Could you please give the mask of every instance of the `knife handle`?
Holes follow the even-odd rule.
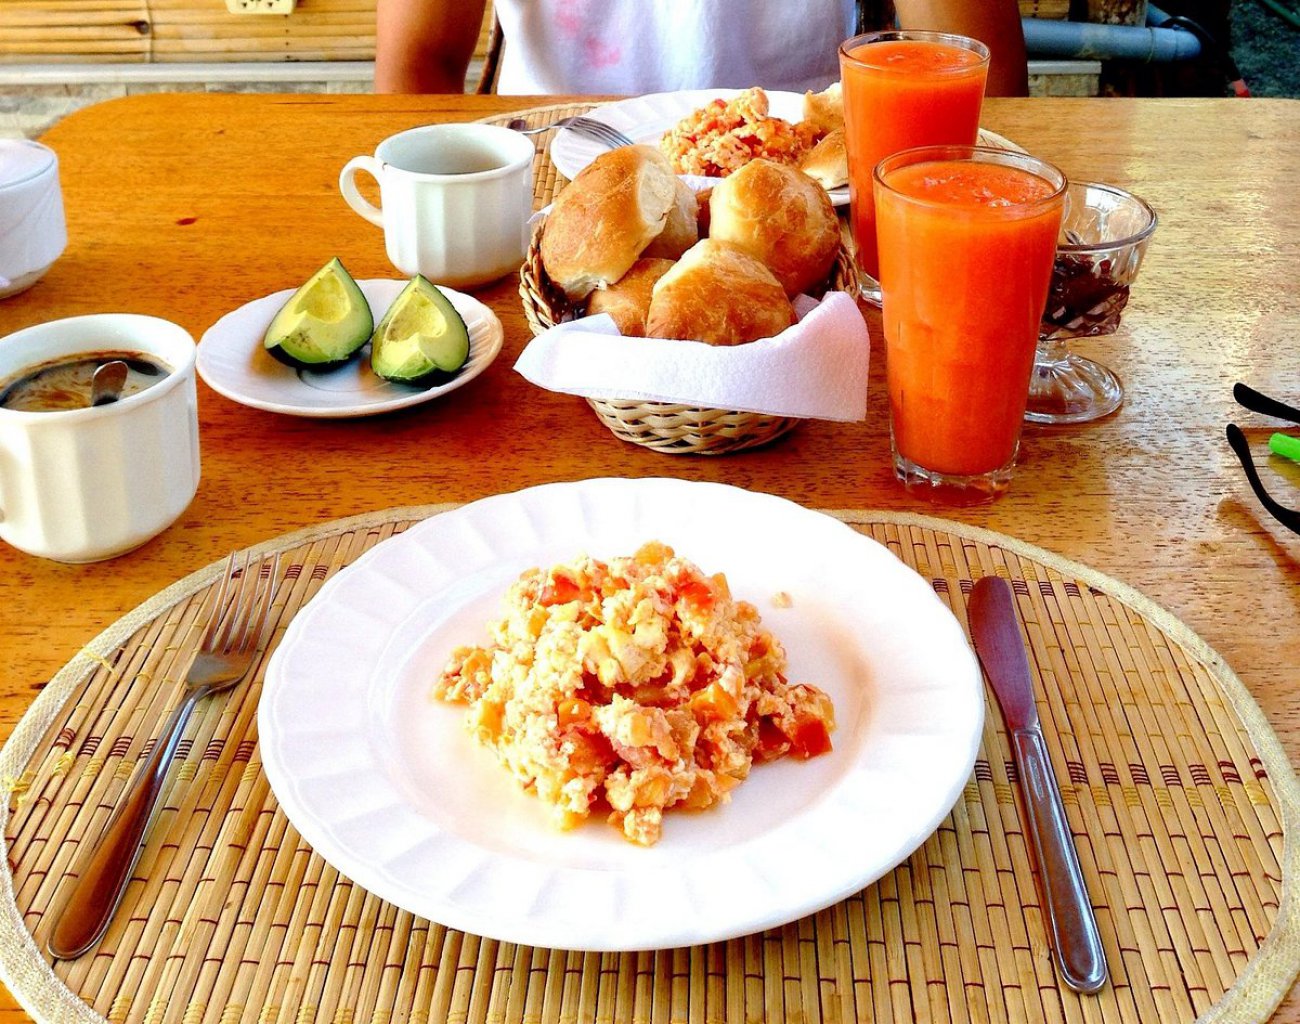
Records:
[[[1045,742],[1039,728],[1014,731],[1010,737],[1026,808],[1028,823],[1041,879],[1046,915],[1061,976],[1070,988],[1085,993],[1097,992],[1107,981],[1107,963]]]

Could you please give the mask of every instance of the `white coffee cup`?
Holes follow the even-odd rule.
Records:
[[[67,242],[66,223],[59,180],[57,155],[50,149],[32,140],[0,140],[0,299],[21,292],[39,280],[65,249]]]
[[[502,126],[455,123],[419,127],[391,136],[379,144],[374,156],[355,156],[342,170],[338,184],[345,199],[355,212],[384,229],[387,255],[396,268],[408,277],[418,273],[436,283],[460,289],[488,283],[518,269],[528,246],[528,220],[532,212],[532,165],[536,149],[530,139]],[[361,170],[379,181],[381,207],[374,206],[359,193],[354,177]]]
[[[136,314],[96,314],[59,320],[27,328],[0,339],[0,381],[7,382],[28,370],[55,360],[106,351],[136,351],[164,363],[171,372],[143,390],[102,406],[54,411],[24,411],[0,406],[0,539],[27,553],[66,562],[90,562],[109,558],[138,547],[173,523],[192,501],[200,476],[194,340],[182,327],[164,320]]]

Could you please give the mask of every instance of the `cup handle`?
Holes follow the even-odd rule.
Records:
[[[348,161],[340,173],[339,186],[344,199],[354,211],[373,224],[382,228],[383,224],[382,210],[362,196],[356,186],[355,176],[358,171],[363,171],[369,174],[378,182],[383,164],[372,156],[357,156]]]

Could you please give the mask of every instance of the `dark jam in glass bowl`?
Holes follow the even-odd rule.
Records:
[[[1041,332],[1043,336],[1090,337],[1114,333],[1120,323],[1120,316],[1129,299],[1131,274],[1129,267],[1117,268],[1114,250],[1098,254],[1083,252],[1058,252],[1054,265],[1047,304],[1042,321]]]

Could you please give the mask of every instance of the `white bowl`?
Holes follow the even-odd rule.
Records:
[[[36,283],[64,251],[67,241],[66,225],[58,172],[58,159],[54,152],[41,144],[26,140],[0,140],[0,299],[16,294]]]

